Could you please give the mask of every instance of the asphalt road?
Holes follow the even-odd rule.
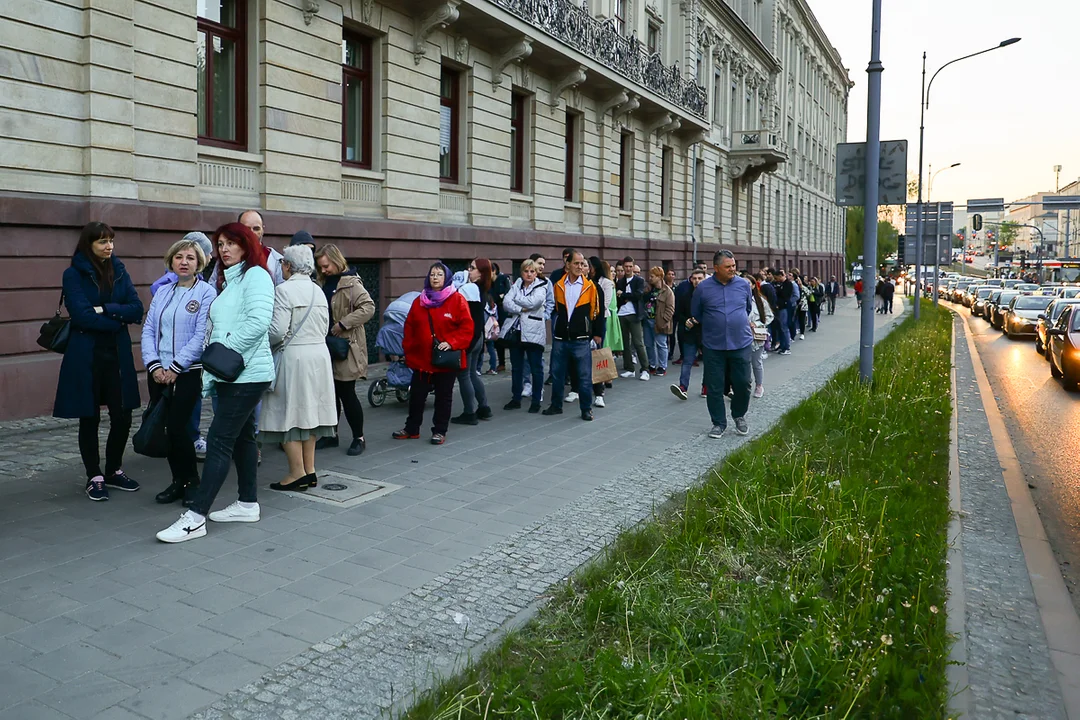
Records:
[[[1034,350],[1034,341],[1030,338],[1010,340],[980,317],[971,317],[969,310],[960,305],[954,305],[967,318],[979,353],[1044,525],[1076,607],[1080,612],[1080,393],[1065,391],[1060,380],[1052,379],[1047,361]]]

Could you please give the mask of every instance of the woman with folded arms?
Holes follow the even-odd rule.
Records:
[[[207,454],[200,483],[189,509],[172,525],[156,534],[161,542],[177,543],[206,536],[206,517],[215,522],[257,522],[260,518],[257,491],[258,450],[255,439],[256,407],[275,376],[268,336],[274,305],[274,284],[267,267],[267,251],[250,229],[239,223],[231,223],[218,228],[213,237],[218,253],[220,292],[210,309],[209,318],[211,325],[207,348],[204,352],[203,395],[217,397],[217,408],[207,436]],[[211,373],[209,352],[216,343],[242,358],[242,369],[231,382]],[[238,485],[238,500],[222,510],[210,513],[210,509],[234,462],[236,466]]]
[[[502,340],[513,334],[518,340],[509,346],[511,363],[512,400],[504,406],[504,410],[520,409],[526,382],[531,390],[529,413],[540,413],[543,387],[543,354],[546,337],[545,305],[550,282],[539,276],[539,266],[531,258],[521,262],[519,279],[514,282],[503,301],[506,317],[501,330]],[[526,365],[531,372],[531,380],[525,378]]]
[[[121,467],[130,429],[132,410],[141,404],[128,326],[142,322],[143,307],[132,281],[123,264],[114,255],[114,231],[102,222],[91,222],[83,228],[69,268],[63,272],[63,300],[70,319],[70,337],[61,365],[53,415],[59,418],[79,418],[78,445],[87,476],[85,492],[92,501],[108,501],[108,487],[125,491],[138,491],[139,484],[124,473]],[[98,431],[101,405],[109,407],[110,427],[106,445],[105,473],[101,471]]]
[[[154,498],[159,503],[167,505],[183,497],[185,507],[190,505],[199,482],[196,452],[189,435],[192,413],[201,396],[202,388],[201,356],[205,339],[205,330],[210,306],[217,294],[213,287],[198,276],[207,263],[201,245],[195,240],[186,238],[174,243],[165,255],[165,267],[176,279],[160,286],[152,299],[142,330],[141,351],[147,374],[151,400],[159,398],[166,390],[170,391],[166,424],[169,445],[167,457],[172,476],[172,483]]]

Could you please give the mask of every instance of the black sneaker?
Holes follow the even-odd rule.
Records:
[[[563,414],[563,408],[557,408],[553,406],[549,406],[548,408],[542,411],[542,415],[547,416],[551,416],[561,414]]]
[[[478,420],[488,420],[492,418],[493,414],[491,408],[488,406],[477,408],[476,416]]]
[[[109,496],[108,491],[105,487],[104,479],[100,476],[96,476],[87,480],[85,491],[88,497],[93,501],[109,501]]]
[[[121,470],[117,470],[115,473],[104,480],[104,485],[116,489],[129,492],[139,491],[140,486],[137,482],[128,476]]]
[[[586,410],[581,413],[581,419],[584,421],[593,421],[593,414],[591,410]]]
[[[503,408],[505,410],[520,409],[522,406],[520,400],[512,400],[506,404]]]
[[[541,405],[538,403],[532,403],[528,409],[528,413],[532,414],[541,413]]]
[[[463,413],[461,415],[451,418],[450,422],[454,424],[460,424],[474,426],[478,425],[479,421],[475,413]]]

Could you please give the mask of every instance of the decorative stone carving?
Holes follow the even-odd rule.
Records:
[[[468,39],[464,37],[456,37],[454,44],[454,57],[457,62],[464,64],[469,64],[469,55],[470,45]]]
[[[664,113],[656,117],[657,118],[653,122],[646,126],[645,132],[646,142],[651,138],[653,134],[671,123],[672,119],[670,113]]]
[[[370,25],[372,19],[374,8],[374,0],[361,0],[360,11],[360,19],[362,23]]]
[[[626,102],[615,109],[613,116],[614,121],[624,117],[636,110],[640,107],[640,102],[638,96],[633,94],[630,94]]]
[[[733,179],[743,178],[743,183],[750,184],[757,180],[757,179],[764,170],[766,159],[759,157],[744,157],[736,159],[729,159],[728,170],[729,176]],[[752,171],[748,177],[747,173],[753,168],[763,168],[755,174]]]
[[[310,25],[314,16],[319,12],[320,6],[320,0],[302,0],[302,8],[303,18],[306,25]]]
[[[706,118],[707,91],[692,78],[683,77],[678,65],[665,66],[659,55],[651,55],[634,35],[626,36],[618,32],[612,19],[600,20],[592,15],[586,4],[579,6],[572,0],[491,0],[494,4],[579,52],[700,118]],[[690,4],[697,5],[697,0],[689,0]]]
[[[703,48],[710,48],[717,40],[717,36],[715,32],[711,27],[706,25],[706,26],[700,36],[700,43]]]
[[[437,7],[425,17],[417,20],[414,33],[414,63],[418,65],[421,59],[427,52],[426,42],[429,36],[437,29],[443,29],[457,20],[459,16],[458,5],[458,0],[448,0]]]
[[[608,112],[614,108],[619,107],[627,103],[629,99],[628,93],[624,90],[618,91],[599,108],[596,121],[598,129],[605,124],[605,118]]]
[[[550,107],[550,112],[554,114],[559,105],[560,100],[563,94],[566,90],[574,88],[585,81],[586,77],[586,70],[583,66],[579,66],[553,85]]]
[[[678,118],[674,118],[668,123],[658,128],[656,132],[657,144],[659,144],[663,138],[671,133],[676,131],[681,128],[681,120]]]
[[[492,83],[493,87],[497,87],[502,83],[503,73],[506,67],[513,62],[521,62],[528,58],[532,52],[532,38],[524,36],[519,40],[513,44],[501,55],[494,62],[492,68]]]

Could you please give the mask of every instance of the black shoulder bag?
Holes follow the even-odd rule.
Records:
[[[448,350],[441,350],[438,346],[440,342],[436,336],[432,320],[429,313],[428,318],[432,336],[432,365],[434,368],[447,370],[459,370],[461,366],[461,351],[452,349]]]
[[[55,315],[41,326],[36,344],[47,350],[63,354],[67,347],[70,336],[70,318],[61,315],[65,295],[62,291]]]

